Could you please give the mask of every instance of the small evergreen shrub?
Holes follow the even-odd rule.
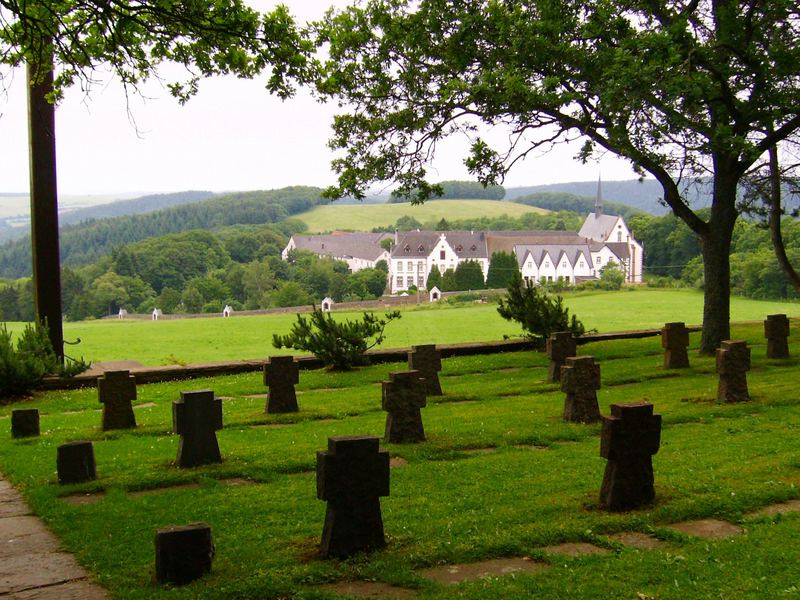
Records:
[[[554,297],[547,294],[542,288],[531,281],[524,281],[518,271],[513,277],[507,291],[506,297],[499,300],[498,312],[504,319],[516,321],[522,326],[526,336],[541,343],[551,333],[561,331],[569,331],[576,336],[582,335],[586,331],[584,325],[573,314],[570,318],[568,309],[563,306],[563,299],[560,295]]]
[[[370,312],[364,312],[362,319],[353,320],[335,321],[330,312],[324,312],[315,306],[310,316],[297,315],[297,321],[288,335],[281,336],[277,334],[273,334],[273,346],[277,348],[292,348],[310,352],[320,359],[332,370],[350,370],[354,367],[366,363],[365,352],[381,343],[384,339],[384,329],[388,323],[401,317],[399,311],[387,312],[382,320]]]

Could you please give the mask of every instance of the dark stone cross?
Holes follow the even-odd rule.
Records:
[[[80,483],[96,479],[96,467],[92,442],[88,441],[77,441],[61,445],[57,449],[57,468],[58,480],[60,484]]]
[[[374,550],[385,546],[384,532],[379,497],[389,495],[390,472],[388,451],[380,449],[378,437],[361,436],[329,437],[327,451],[317,452],[317,497],[328,502],[320,549],[322,557],[346,557],[358,552]]]
[[[441,353],[437,350],[434,344],[423,345],[413,346],[411,351],[408,352],[408,365],[409,369],[419,371],[425,382],[426,392],[428,396],[440,396],[443,394],[437,373],[442,370],[441,359]]]
[[[664,367],[668,369],[681,368],[688,368],[690,365],[687,350],[689,343],[689,332],[683,322],[666,323],[661,330],[661,345],[665,349],[664,356]]]
[[[560,381],[561,369],[567,358],[576,356],[577,351],[576,346],[576,341],[571,332],[554,332],[546,339],[546,351],[550,361],[549,366],[548,377],[549,381],[554,382]]]
[[[717,349],[716,358],[716,365],[719,376],[719,381],[717,397],[718,401],[726,403],[749,401],[750,399],[747,382],[746,373],[751,367],[751,350],[747,346],[747,342],[742,340],[727,340],[721,342],[721,347]]]
[[[392,443],[417,442],[425,441],[425,436],[420,409],[426,406],[426,398],[425,383],[419,371],[411,370],[402,372],[391,372],[389,381],[382,381],[382,409],[388,412],[386,424],[384,441]]]
[[[212,389],[195,391],[181,392],[181,400],[173,402],[173,429],[175,433],[181,436],[176,460],[179,467],[191,467],[218,462],[222,460],[215,432],[222,428],[222,401],[215,398]]]
[[[183,526],[173,526],[156,530],[155,536],[156,576],[158,583],[171,583],[177,585],[184,585],[201,577],[210,571],[215,552],[210,526],[201,522]]]
[[[38,409],[18,409],[12,411],[11,420],[11,432],[13,438],[40,436],[40,417]]]
[[[135,378],[128,370],[121,371],[108,371],[97,379],[98,398],[103,405],[103,415],[102,426],[103,430],[135,428],[136,422],[131,402],[137,398],[137,391]]]
[[[263,377],[264,383],[269,389],[265,412],[270,414],[295,412],[299,410],[294,386],[299,382],[299,367],[292,356],[276,356],[270,358],[263,366]]]
[[[790,334],[790,325],[789,320],[785,314],[777,314],[775,315],[768,315],[767,320],[764,321],[764,329],[767,340],[767,358],[778,359],[782,359],[789,358],[788,338]]]
[[[563,417],[565,421],[588,423],[597,422],[601,417],[597,399],[596,390],[600,389],[600,367],[591,356],[567,357],[566,363],[561,369],[561,388],[567,395],[565,401]]]
[[[606,509],[612,511],[622,511],[637,508],[652,501],[655,496],[652,456],[657,453],[660,446],[661,424],[661,415],[653,415],[653,405],[647,402],[624,404],[611,404],[611,416],[604,416],[602,425],[600,455],[608,460],[605,471],[600,493],[600,504]]]

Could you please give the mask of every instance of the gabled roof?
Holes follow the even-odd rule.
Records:
[[[485,233],[478,231],[452,231],[442,232],[420,231],[412,231],[401,234],[395,247],[392,251],[392,258],[425,258],[431,253],[443,235],[447,243],[460,258],[466,260],[484,258],[488,258]]]
[[[546,245],[519,245],[515,247],[515,251],[520,268],[523,266],[529,253],[537,267],[539,267],[547,254],[553,262],[555,268],[565,256],[573,267],[581,256],[591,264],[589,246],[585,243],[583,244],[559,245],[550,244]]]
[[[303,236],[299,235],[292,236],[297,250],[307,250],[315,254],[339,258],[350,257],[374,261],[380,257],[384,251],[379,245],[383,239],[392,238],[394,234],[386,233],[358,233],[336,232],[332,234]]]
[[[607,240],[620,216],[592,213],[587,216],[583,225],[578,233],[578,235],[599,241],[603,241]]]
[[[623,242],[609,242],[605,244],[615,255],[621,259],[628,260],[630,257],[630,253],[628,244]]]
[[[489,256],[497,252],[514,253],[515,246],[538,245],[563,245],[586,244],[587,240],[574,232],[550,230],[542,231],[495,231],[487,232],[487,243]]]

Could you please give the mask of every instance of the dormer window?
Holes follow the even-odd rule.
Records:
[[[421,245],[418,247],[418,251],[420,252],[424,252],[424,247],[425,246]]]
[[[471,250],[474,251],[477,249],[476,245],[473,244],[471,247]]]
[[[409,250],[410,252],[410,245],[406,245],[404,248],[404,250],[408,252]]]
[[[462,245],[458,245],[456,248],[456,251],[460,253],[461,252],[463,251],[463,247]]]

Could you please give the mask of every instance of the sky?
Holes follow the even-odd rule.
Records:
[[[165,82],[149,81],[142,90],[142,95],[126,98],[121,86],[108,74],[97,73],[102,83],[94,87],[89,96],[76,85],[68,91],[56,112],[56,125],[59,193],[63,195],[90,195],[162,193],[189,190],[230,191],[279,188],[291,185],[329,186],[336,178],[329,165],[334,153],[327,147],[335,104],[319,104],[304,90],[286,102],[270,95],[264,87],[265,76],[250,81],[224,76],[201,81],[199,94],[182,107],[169,93]],[[23,70],[18,70],[6,84],[6,92],[0,95],[0,193],[28,193],[27,109]],[[517,164],[504,182],[506,187],[577,181],[596,180],[601,173],[604,181],[636,178],[627,163],[609,155],[585,165],[574,159],[580,147],[575,143]],[[430,173],[430,180],[471,179],[463,163],[469,141],[461,137],[441,144]],[[330,4],[345,5],[347,0],[283,0],[300,21],[318,18]],[[265,0],[248,0],[256,8],[267,11],[275,3]],[[489,138],[503,139],[504,131],[487,132]],[[378,185],[374,191],[385,191],[385,186]],[[168,79],[169,68],[162,73]]]

